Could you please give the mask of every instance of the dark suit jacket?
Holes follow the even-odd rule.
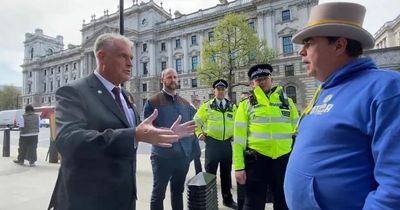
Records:
[[[58,89],[56,93],[56,125],[57,129],[56,146],[62,158],[59,174],[49,208],[53,207],[57,210],[133,210],[136,198],[136,184],[135,180],[136,164],[136,143],[134,139],[135,128],[130,128],[128,121],[109,92],[95,75],[91,74],[87,77]],[[135,110],[136,126],[139,122],[139,116],[124,91],[123,93],[129,107]]]

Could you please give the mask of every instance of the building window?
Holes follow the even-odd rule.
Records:
[[[47,87],[47,83],[43,83],[43,91],[46,92]]]
[[[174,44],[176,44],[175,48],[181,48],[181,44],[180,39],[176,39],[176,43]]]
[[[191,36],[191,45],[197,45],[197,37],[198,36],[195,35]]]
[[[65,70],[67,73],[68,69],[68,64],[66,64],[65,66]]]
[[[167,68],[167,62],[166,61],[162,61],[161,64],[161,70],[163,70]]]
[[[66,78],[64,82],[65,82],[66,85],[68,83],[68,79]]]
[[[214,33],[215,32],[212,31],[208,32],[208,38],[209,42],[215,41],[214,40]]]
[[[254,21],[250,21],[249,23],[249,27],[254,30],[255,30],[255,22]]]
[[[41,103],[44,103],[44,97],[41,98]]]
[[[196,70],[198,65],[198,56],[194,56],[190,59],[192,60],[192,68],[190,69],[195,70]]]
[[[292,99],[294,103],[297,103],[297,98],[296,87],[292,86],[287,86],[286,89],[287,96]]]
[[[76,69],[77,65],[77,63],[73,63],[73,69]]]
[[[178,58],[177,60],[176,58],[176,65],[175,65],[177,73],[182,73],[182,59]]]
[[[60,80],[57,80],[57,87],[60,87],[61,85],[61,84]]]
[[[30,84],[28,84],[28,94],[30,94],[32,90],[31,87],[33,86]]]
[[[283,54],[287,55],[288,54],[292,54],[293,52],[293,44],[291,40],[292,38],[292,36],[287,36],[282,38],[283,42]]]
[[[47,74],[47,70],[44,70],[44,76],[48,75]]]
[[[286,77],[290,76],[294,76],[294,66],[292,65],[286,65],[285,68],[285,75]]]
[[[48,99],[48,102],[51,102],[51,97],[49,95]]]
[[[177,89],[180,89],[181,87],[181,82],[182,81],[178,80],[177,85]]]
[[[291,19],[290,14],[290,10],[283,10],[282,13],[282,22],[289,21]]]
[[[53,81],[51,81],[50,84],[50,91],[52,92],[54,88],[53,87]]]
[[[75,77],[74,75],[73,80],[76,80],[76,76]]]
[[[32,72],[30,70],[29,74],[29,78],[33,77],[32,76]]]
[[[29,103],[30,105],[30,99],[29,98],[26,100],[28,105]]]
[[[196,88],[197,86],[197,79],[195,78],[193,79],[191,79],[191,86],[192,88]]]
[[[147,91],[147,83],[143,83],[142,86],[142,91],[145,92]]]
[[[147,75],[148,74],[147,63],[148,62],[144,62],[143,65],[143,75]]]
[[[62,72],[61,71],[61,66],[59,66],[58,69],[58,73]]]
[[[50,72],[52,76],[54,72],[52,67]]]
[[[162,42],[161,45],[161,51],[166,51],[166,46],[165,42]]]
[[[147,44],[145,42],[142,47],[143,51],[143,52],[147,52]]]
[[[30,58],[32,61],[33,58],[34,48],[31,48],[30,54]],[[29,104],[29,103],[28,102],[28,104]]]

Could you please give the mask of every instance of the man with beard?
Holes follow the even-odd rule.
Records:
[[[194,135],[185,138],[181,138],[179,142],[175,143],[169,148],[165,148],[153,145],[151,155],[151,159],[153,174],[153,189],[151,197],[151,210],[164,210],[163,202],[167,185],[170,181],[171,201],[172,210],[183,210],[183,197],[184,185],[190,162],[194,157],[193,153],[195,147],[198,143]],[[151,97],[146,103],[144,107],[144,116],[148,118],[155,109],[159,110],[158,118],[152,122],[155,127],[171,127],[177,117],[181,118],[181,122],[193,123],[192,119],[196,111],[188,101],[176,94],[177,82],[178,77],[175,69],[169,68],[163,71],[161,75],[161,82],[163,87],[161,92]]]

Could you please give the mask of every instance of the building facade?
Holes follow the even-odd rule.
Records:
[[[124,10],[125,34],[134,44],[133,55],[134,53],[132,79],[125,84],[125,88],[133,94],[136,105],[141,111],[146,99],[160,91],[160,77],[162,69],[172,67],[177,70],[179,78],[179,94],[188,100],[198,99],[203,103],[213,96],[211,87],[201,84],[197,79],[197,68],[200,62],[201,43],[206,39],[213,40],[213,27],[228,13],[243,13],[247,16],[249,25],[255,30],[259,38],[266,39],[269,46],[277,52],[278,56],[273,65],[274,85],[281,85],[285,87],[288,94],[302,111],[310,100],[318,84],[316,80],[311,77],[307,77],[300,58],[297,53],[301,46],[293,44],[291,40],[292,36],[305,25],[309,17],[310,8],[318,4],[318,0],[236,0],[229,2],[221,0],[218,5],[189,14],[181,14],[178,10],[173,15],[151,0],[147,2],[141,2],[133,1],[133,5]],[[81,32],[82,36],[81,45],[70,45],[64,50],[63,36],[51,37],[44,35],[41,29],[25,34],[25,55],[23,65],[23,105],[30,104],[37,106],[50,106],[55,105],[55,89],[92,73],[96,66],[93,50],[94,41],[102,33],[119,31],[119,21],[118,12],[110,15],[106,10],[103,17],[96,19],[94,15],[89,23],[83,23]],[[238,86],[233,89],[234,93],[232,100],[238,103],[241,93],[250,89],[246,86]],[[235,81],[247,82],[247,68],[235,72]]]
[[[374,35],[375,39],[375,49],[387,48],[392,47],[400,46],[400,15],[398,15],[394,20],[386,22]]]

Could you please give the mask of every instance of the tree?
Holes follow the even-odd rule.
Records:
[[[210,85],[214,81],[221,78],[227,80],[229,84],[228,91],[229,98],[232,99],[232,90],[235,86],[242,85],[247,85],[248,83],[234,82],[234,74],[236,70],[248,67],[252,64],[259,63],[271,63],[277,54],[272,49],[268,48],[266,40],[260,40],[253,29],[249,25],[244,14],[227,14],[216,26],[214,30],[215,35],[214,40],[205,39],[203,43],[201,54],[201,61],[198,73],[198,77],[202,83]]]
[[[6,85],[8,86],[3,86],[3,87],[0,91],[0,110],[20,109],[21,103],[21,92],[19,89],[12,85]]]

